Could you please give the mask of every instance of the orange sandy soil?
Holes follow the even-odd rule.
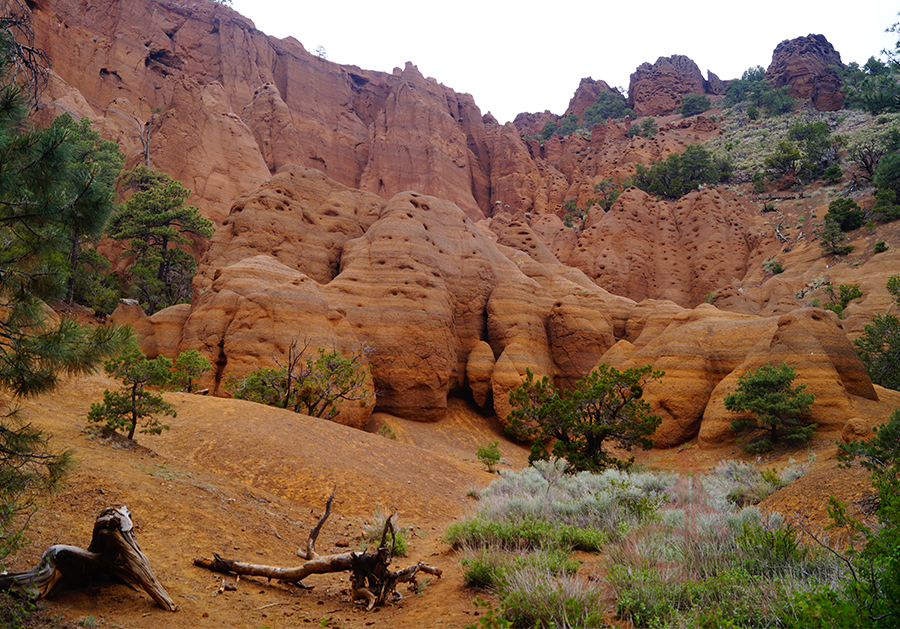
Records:
[[[133,514],[137,537],[157,576],[180,608],[175,614],[161,610],[143,593],[113,582],[55,592],[43,605],[45,614],[59,625],[80,626],[86,616],[93,616],[101,627],[169,628],[220,627],[277,629],[310,626],[361,628],[463,627],[477,621],[476,592],[464,587],[456,553],[440,539],[447,525],[471,512],[477,504],[466,492],[485,487],[493,479],[475,458],[476,448],[498,439],[503,457],[500,470],[527,465],[527,450],[508,441],[495,418],[482,416],[464,402],[452,399],[445,419],[433,424],[416,423],[376,412],[367,432],[247,402],[183,394],[165,394],[178,411],[178,418],[165,418],[172,429],[159,436],[140,435],[134,448],[84,432],[86,411],[117,383],[99,375],[65,382],[55,393],[20,403],[22,418],[52,434],[54,447],[74,449],[77,465],[64,491],[45,504],[31,522],[28,544],[7,563],[11,571],[31,568],[49,544],[64,543],[87,547],[95,517],[105,506],[127,505]],[[368,613],[350,602],[347,574],[313,575],[305,581],[316,588],[307,591],[259,578],[241,578],[235,590],[217,594],[223,576],[193,566],[192,558],[213,555],[268,565],[295,566],[303,561],[294,554],[321,515],[327,495],[336,486],[334,512],[322,530],[316,549],[322,555],[360,548],[359,533],[375,511],[399,513],[399,524],[413,528],[409,556],[395,559],[395,568],[420,560],[443,569],[443,579],[425,575],[420,593],[404,591],[404,600]],[[790,515],[799,511],[824,524],[826,498],[833,494],[848,502],[867,492],[868,476],[861,470],[838,470],[834,459],[836,435],[819,436],[811,446],[818,456],[812,473],[766,500],[763,506]],[[752,460],[733,446],[709,451],[690,443],[675,449],[635,453],[638,461],[651,468],[698,473],[709,469],[725,457]],[[874,424],[885,422],[893,408],[900,407],[900,393],[879,389],[881,404],[855,399],[857,415]],[[589,577],[603,578],[603,557],[579,556]],[[781,467],[791,458],[805,460],[805,449],[764,459],[762,465]],[[376,433],[386,424],[397,437],[394,441]]]

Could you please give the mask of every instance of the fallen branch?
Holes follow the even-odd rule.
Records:
[[[118,508],[109,507],[103,510],[95,521],[91,543],[87,550],[67,545],[53,545],[44,552],[37,566],[30,570],[0,575],[0,589],[33,600],[38,600],[47,596],[61,579],[77,584],[98,576],[116,576],[134,589],[142,589],[162,608],[176,612],[177,606],[153,574],[149,561],[135,539],[131,515],[126,506]]]
[[[322,528],[330,514],[335,491],[327,499],[325,512],[308,536],[305,547],[297,550],[296,554],[307,561],[296,567],[282,567],[248,563],[224,558],[214,553],[212,559],[200,558],[194,559],[194,565],[220,573],[255,576],[278,580],[307,588],[311,588],[301,582],[308,575],[352,571],[352,600],[366,599],[368,609],[383,605],[391,594],[396,594],[397,585],[404,582],[415,583],[415,577],[419,571],[440,577],[442,573],[440,569],[420,562],[414,565],[398,571],[388,570],[392,557],[392,548],[386,546],[388,531],[393,535],[392,515],[386,520],[380,547],[375,553],[365,552],[361,553],[351,552],[322,556],[315,551],[315,543]]]

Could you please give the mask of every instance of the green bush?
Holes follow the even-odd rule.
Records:
[[[711,108],[711,104],[708,96],[699,94],[689,93],[682,96],[681,112],[683,116],[687,117],[703,113]]]
[[[774,275],[783,273],[784,269],[783,264],[777,261],[773,258],[774,259],[767,260],[763,262],[763,268],[766,273],[770,273]]]
[[[604,442],[612,442],[626,451],[637,445],[646,450],[652,448],[651,436],[661,421],[659,417],[649,413],[650,406],[641,399],[646,383],[659,379],[664,373],[648,366],[620,371],[606,364],[602,364],[575,383],[573,388],[560,390],[546,376],[536,381],[530,369],[526,369],[526,381],[509,393],[510,412],[506,429],[518,439],[531,443],[530,462],[557,457],[566,461],[568,471],[600,471],[610,466],[628,467],[634,460],[619,460],[604,449]]]
[[[622,94],[616,91],[604,91],[599,94],[595,102],[584,111],[582,115],[584,123],[590,126],[597,124],[603,124],[609,119],[618,119],[626,117],[635,118],[636,116],[635,112],[627,106],[626,100]]]
[[[557,132],[558,128],[558,124],[556,120],[551,119],[546,121],[539,136],[542,141],[548,140]]]
[[[880,222],[888,223],[900,219],[900,204],[897,200],[897,195],[893,190],[878,188],[875,192],[875,203],[871,211],[872,217]]]
[[[846,97],[845,107],[863,110],[875,115],[885,112],[893,112],[900,111],[900,77],[893,66],[883,62],[871,56],[862,68],[855,62],[851,63],[843,70],[842,75]]]
[[[107,315],[112,313],[118,305],[122,292],[122,287],[117,275],[109,271],[111,266],[108,260],[91,247],[80,250],[73,278],[73,297],[75,302],[91,309],[97,314]]]
[[[876,254],[884,252],[888,250],[888,245],[883,241],[877,241],[874,246],[873,253]]]
[[[841,284],[839,287],[837,298],[834,293],[834,288],[832,285],[826,286],[824,290],[831,298],[831,302],[824,305],[825,309],[833,311],[842,319],[844,318],[843,312],[850,302],[863,296],[863,294],[857,285],[847,285]]]
[[[900,197],[900,152],[890,154],[884,155],[879,161],[874,173],[873,182],[877,189],[876,194],[876,203],[872,213],[880,216],[880,220],[887,222],[900,218],[900,209],[896,200]]]
[[[231,375],[226,379],[225,388],[234,397],[286,409],[316,417],[332,420],[339,412],[338,405],[341,401],[359,403],[362,407],[374,396],[368,385],[370,374],[366,358],[369,349],[365,346],[345,357],[338,348],[327,352],[322,347],[306,356],[312,344],[307,338],[301,347],[297,339],[293,339],[289,345],[286,360],[277,368],[259,368],[240,378]]]
[[[832,137],[827,123],[823,121],[805,123],[795,123],[789,129],[785,140],[779,142],[775,151],[764,160],[770,178],[792,177],[807,182],[821,178],[831,181],[839,180],[842,175],[841,168],[836,164],[839,157],[837,141]]]
[[[790,112],[793,108],[794,104],[789,92],[789,87],[774,88],[765,79],[765,70],[759,66],[746,70],[741,78],[729,81],[724,102],[726,107],[733,107],[739,104],[746,104],[748,116],[753,120],[757,119],[760,110],[764,111],[767,116],[773,116]]]
[[[830,591],[814,590],[805,595],[798,595],[800,624],[808,621],[808,626],[849,627],[897,627],[900,623],[900,520],[900,408],[892,414],[888,423],[876,430],[873,438],[863,443],[840,444],[842,465],[849,465],[855,458],[862,458],[862,465],[872,473],[872,486],[877,491],[876,526],[849,516],[847,507],[831,497],[829,501],[829,515],[834,523],[828,528],[846,532],[855,542],[863,542],[863,547],[857,550],[855,543],[841,558],[853,568],[843,587]]]
[[[840,223],[826,215],[823,225],[814,231],[815,236],[819,239],[819,243],[824,255],[846,255],[853,251],[854,246],[846,244],[849,240],[841,228]]]
[[[895,390],[900,390],[900,320],[896,315],[886,313],[873,316],[872,322],[864,327],[864,333],[853,342],[857,352],[865,367],[873,383]]]
[[[846,232],[854,230],[862,226],[865,218],[865,215],[856,202],[850,199],[844,198],[840,198],[832,201],[829,205],[829,209],[825,216],[825,220],[832,220],[839,224],[842,231]]]
[[[481,446],[477,449],[476,456],[488,472],[494,473],[494,469],[501,458],[500,450],[498,449],[499,441],[495,441],[485,446]]]
[[[647,117],[639,123],[631,125],[626,133],[627,137],[631,138],[636,136],[640,136],[646,138],[652,138],[658,131],[658,127],[654,118]]]
[[[197,380],[205,373],[212,368],[212,364],[195,349],[180,353],[174,362],[173,367],[173,371],[168,384],[171,389],[193,393],[196,389]]]
[[[705,184],[716,184],[726,181],[731,175],[731,165],[727,159],[715,157],[712,153],[700,145],[689,145],[682,154],[672,154],[665,161],[652,162],[649,169],[641,163],[636,165],[635,185],[648,193],[672,199],[677,199]]]
[[[765,178],[763,173],[759,171],[755,171],[753,175],[751,180],[753,185],[753,189],[754,193],[760,194],[765,191]]]

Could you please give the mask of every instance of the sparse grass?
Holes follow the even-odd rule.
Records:
[[[388,515],[384,514],[380,508],[376,508],[371,517],[364,523],[363,528],[362,542],[363,550],[367,547],[376,547],[380,545],[384,528]],[[393,556],[407,556],[409,549],[409,543],[412,533],[412,528],[399,526],[396,518],[392,520],[393,536],[388,532],[386,543],[389,547],[393,544]]]
[[[461,561],[464,579],[468,586],[485,589],[503,589],[508,583],[509,576],[526,569],[533,570],[539,569],[555,576],[564,575],[575,575],[580,563],[569,558],[569,552],[560,548],[545,549],[525,554],[516,551],[496,548],[465,549]]]
[[[384,423],[378,431],[377,434],[391,440],[397,440],[397,434],[391,427]]]
[[[812,461],[779,469],[761,469],[745,463],[725,461],[706,476],[618,472],[566,476],[560,463],[545,463],[517,472],[507,472],[482,492],[477,514],[450,527],[444,537],[461,549],[465,583],[498,593],[502,618],[491,617],[498,627],[603,627],[602,598],[608,594],[588,581],[569,558],[570,549],[580,547],[576,534],[601,534],[606,542],[608,579],[618,599],[617,614],[639,627],[790,627],[800,592],[836,588],[846,578],[845,567],[831,552],[801,543],[798,532],[777,514],[763,516],[758,508],[738,506],[757,501],[803,475]]]
[[[721,461],[718,466],[703,478],[704,489],[712,496],[715,507],[720,510],[756,504],[776,491],[804,475],[816,458],[812,454],[805,463],[795,463],[792,459],[789,466],[779,471],[772,469],[760,469],[750,464],[732,460]]]
[[[168,480],[178,480],[192,477],[192,473],[174,469],[167,464],[163,463],[164,464],[157,464],[151,469],[138,466],[134,467],[149,474],[152,476]]]
[[[503,615],[514,627],[550,629],[555,628],[584,628],[605,627],[601,592],[581,578],[568,575],[556,575],[548,571],[537,568],[519,570],[511,575],[502,602]]]
[[[900,128],[900,113],[887,116],[884,124],[874,125],[872,116],[862,111],[817,112],[814,116],[799,111],[776,116],[750,120],[743,107],[739,106],[730,110],[722,126],[724,134],[704,142],[704,146],[719,157],[730,157],[738,179],[745,178],[749,181],[754,172],[765,170],[764,159],[775,151],[779,142],[786,139],[788,130],[793,123],[824,120],[835,135],[841,135],[845,146],[850,147],[860,144],[877,134],[881,135],[891,128]]]
[[[785,618],[790,620],[796,593],[824,587],[835,587],[846,577],[845,566],[831,554],[818,547],[802,544],[796,530],[776,514],[765,516],[754,506],[735,511],[731,502],[708,494],[700,480],[677,487],[678,500],[662,509],[659,522],[643,526],[609,550],[609,579],[617,594],[617,614],[640,627],[773,627],[785,625]]]

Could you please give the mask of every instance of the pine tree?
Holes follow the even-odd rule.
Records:
[[[509,400],[512,407],[507,430],[518,438],[533,443],[529,462],[550,458],[551,454],[567,461],[567,471],[601,471],[610,466],[626,468],[632,464],[633,458],[623,462],[604,451],[604,442],[611,441],[629,451],[636,445],[649,450],[653,445],[652,436],[662,419],[650,413],[650,405],[642,399],[644,384],[662,377],[665,373],[648,366],[620,371],[603,363],[575,384],[572,390],[558,390],[546,376],[536,382],[531,371],[526,369],[526,382],[510,392]]]
[[[104,403],[93,403],[87,417],[89,422],[104,422],[108,430],[115,431],[121,429],[127,429],[127,439],[132,440],[139,423],[143,421],[141,432],[147,434],[159,434],[170,427],[159,422],[156,416],[160,414],[176,417],[176,411],[162,397],[147,390],[147,386],[163,386],[169,381],[172,361],[162,356],[149,360],[135,345],[130,350],[105,362],[105,372],[123,383],[122,391],[104,391]]]
[[[210,237],[213,233],[213,223],[201,215],[195,206],[185,206],[185,201],[190,193],[181,183],[162,173],[140,166],[126,174],[126,184],[137,188],[122,210],[111,218],[108,234],[113,239],[128,240],[129,244],[123,255],[135,257],[129,271],[131,283],[146,311],[151,314],[160,309],[189,300],[192,278],[197,266],[193,256],[180,246],[191,244],[191,237]]]
[[[61,372],[72,375],[92,372],[101,360],[121,350],[131,331],[110,325],[88,329],[65,317],[56,323],[47,318],[45,300],[62,296],[68,275],[66,256],[74,216],[84,211],[85,221],[77,228],[91,232],[106,219],[91,203],[105,198],[97,177],[86,177],[73,160],[75,149],[72,136],[63,125],[30,129],[27,119],[28,105],[24,95],[36,96],[46,72],[40,63],[43,54],[30,44],[30,22],[26,11],[0,14],[0,213],[0,388],[14,397],[38,395],[55,387]],[[21,535],[22,517],[33,511],[37,497],[60,485],[70,455],[51,451],[48,436],[9,413],[0,417],[0,560],[15,548]],[[9,77],[14,66],[27,78],[24,84]]]
[[[744,448],[749,452],[764,452],[773,450],[779,441],[798,443],[810,440],[817,425],[805,423],[800,417],[808,411],[814,400],[814,395],[804,392],[805,385],[791,387],[796,374],[794,368],[783,363],[779,366],[767,364],[756,370],[746,372],[738,378],[738,384],[735,390],[724,397],[725,409],[734,412],[749,412],[753,417],[739,419],[732,422],[731,428],[736,432],[767,431],[754,439]]]

